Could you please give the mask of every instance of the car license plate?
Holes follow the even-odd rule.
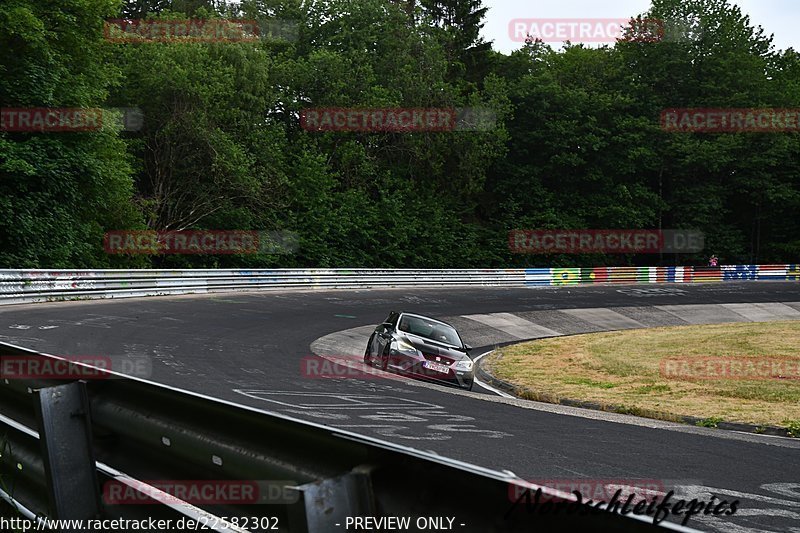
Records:
[[[449,373],[449,367],[441,364],[435,363],[429,361],[425,361],[422,365],[426,368],[440,373],[445,373],[445,374]]]

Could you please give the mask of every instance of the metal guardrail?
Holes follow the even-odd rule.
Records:
[[[800,281],[800,264],[784,264],[780,265],[732,265],[720,267],[646,267],[552,268],[441,270],[381,269],[299,269],[245,270],[0,270],[0,304],[30,303],[54,301],[242,291],[285,289],[357,289],[368,288],[484,286],[507,287],[574,285],[586,283],[677,283],[754,280],[785,280]]]
[[[276,530],[297,533],[347,532],[347,517],[455,517],[454,531],[474,532],[691,530],[664,522],[655,526],[651,517],[626,515],[605,511],[594,513],[535,513],[508,495],[539,488],[554,502],[573,502],[574,496],[523,482],[508,472],[498,472],[388,442],[270,412],[258,410],[98,369],[93,380],[69,381],[6,379],[0,385],[0,430],[4,439],[0,459],[1,498],[0,516],[8,516],[12,506],[25,516],[79,519],[150,518],[203,521],[216,531]],[[283,496],[266,502],[197,504],[154,491],[155,480],[268,480]],[[67,364],[76,372],[92,368],[82,364],[0,343],[0,359],[34,358],[42,362]],[[122,505],[109,498],[108,483],[156,498],[147,505]],[[245,527],[220,517],[250,517]],[[263,519],[252,528],[253,518]]]

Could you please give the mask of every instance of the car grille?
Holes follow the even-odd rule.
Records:
[[[446,356],[427,353],[423,352],[423,355],[427,360],[449,366],[454,363],[455,359]]]

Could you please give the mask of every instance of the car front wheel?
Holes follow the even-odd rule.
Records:
[[[364,355],[364,363],[367,365],[372,365],[371,348],[372,342],[373,340],[373,336],[370,336]]]
[[[386,348],[380,357],[380,368],[385,371],[387,370],[389,358],[389,352],[390,348],[387,344]]]

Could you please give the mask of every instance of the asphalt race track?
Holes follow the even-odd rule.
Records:
[[[800,439],[744,434],[503,398],[476,386],[473,394],[395,379],[320,379],[303,375],[301,362],[312,355],[310,345],[325,335],[381,322],[391,310],[407,310],[444,318],[503,313],[553,313],[566,310],[639,307],[643,316],[655,306],[783,302],[800,312],[800,284],[789,282],[743,282],[737,283],[658,285],[655,291],[632,291],[650,286],[605,286],[510,288],[266,292],[26,305],[0,308],[0,340],[54,354],[146,357],[152,369],[152,380],[244,404],[349,429],[495,469],[508,470],[534,482],[583,478],[599,480],[656,480],[685,498],[741,500],[735,517],[694,516],[687,525],[703,530],[724,532],[781,531],[800,533]],[[456,324],[467,341],[483,339],[472,353],[485,353],[504,337],[488,325],[462,319]],[[800,420],[800,405],[791,418]]]

